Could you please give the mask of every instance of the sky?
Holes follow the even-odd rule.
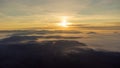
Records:
[[[95,24],[100,25],[102,22],[102,25],[106,24],[105,25],[114,27],[117,26],[117,29],[120,25],[120,0],[0,0],[0,30],[18,29],[27,28],[37,27],[50,26],[54,25],[54,23],[58,23],[61,22],[62,17],[67,16],[65,17],[69,17],[68,18],[67,22],[68,21],[74,24],[83,24],[85,23],[96,26]],[[111,24],[112,22],[112,25]]]

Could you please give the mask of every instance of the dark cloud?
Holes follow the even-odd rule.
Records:
[[[93,35],[98,33],[95,32],[89,32],[86,34],[92,34]]]
[[[10,36],[10,37],[3,39],[0,40],[0,44],[4,44],[13,43],[18,43],[26,41],[34,41],[39,37],[35,36]]]
[[[119,29],[120,26],[87,26],[89,27],[80,27],[83,28],[89,29],[100,30],[120,30],[120,27]]]
[[[107,68],[105,67],[112,68],[119,68],[120,66],[120,53],[114,52],[100,51],[96,51],[92,49],[89,48],[88,49],[86,44],[75,41],[61,40],[58,40],[54,41],[49,41],[37,42],[33,41],[24,43],[4,44],[0,45],[0,68]]]
[[[54,34],[78,34],[82,33],[82,32],[75,30],[67,30],[69,31],[63,30],[37,30],[39,31],[33,30],[1,30],[0,33],[13,33],[12,36],[26,35],[37,34],[41,35]],[[38,27],[37,29],[39,29]]]
[[[0,40],[0,44],[3,44],[8,43],[6,44],[11,43],[18,43],[30,41],[36,41],[38,39],[79,39],[84,37],[75,37],[67,36],[63,36],[55,35],[57,36],[53,35],[55,36],[11,36],[7,38],[5,38]]]

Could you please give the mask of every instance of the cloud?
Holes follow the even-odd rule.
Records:
[[[37,41],[39,39],[76,39],[85,38],[83,37],[75,36],[77,37],[71,36],[73,37],[69,36],[62,36],[58,35],[50,36],[51,35],[47,36],[42,36],[44,35],[36,36],[26,36],[22,35],[24,36],[20,35],[22,36],[18,35],[18,36],[13,35],[11,36],[0,40],[0,44],[7,44],[5,43],[9,44],[18,43],[24,42],[22,43],[26,42],[31,41]]]
[[[96,51],[87,47],[87,45],[83,43],[75,41],[61,40],[57,40],[55,41],[51,41],[33,42],[34,41],[24,43],[6,44],[0,45],[0,67],[3,68],[19,68],[17,67],[26,68],[51,68],[49,67],[54,68],[87,68],[95,68],[93,67],[102,68],[100,67],[104,68],[107,67],[111,68],[120,67],[119,65],[120,59],[119,61],[120,53],[114,52],[100,51]]]
[[[49,15],[58,16],[58,15],[69,15],[70,16],[70,15],[81,15],[83,12],[82,11],[86,12],[87,13],[88,12],[89,13],[90,12],[91,13],[93,12],[93,15],[95,12],[93,12],[95,10],[98,12],[101,10],[101,11],[105,11],[105,9],[104,10],[102,8],[99,8],[99,11],[96,10],[96,8],[95,9],[93,7],[97,7],[97,8],[103,6],[103,5],[101,5],[102,4],[105,3],[106,4],[106,3],[113,3],[113,5],[117,4],[116,6],[118,6],[118,4],[116,2],[120,2],[118,0],[110,0],[109,2],[108,0],[101,0],[99,1],[99,0],[96,1],[96,0],[85,0],[83,1],[83,0],[58,0],[56,1],[56,0],[45,0],[43,1],[43,0],[35,0],[34,2],[33,0],[11,0],[10,2],[9,0],[5,0],[1,2],[2,5],[1,5],[1,12],[6,13],[7,15],[10,15],[10,16],[24,16],[25,15],[25,16],[29,16],[29,15],[46,15],[49,16]],[[108,13],[108,12],[110,12],[108,8],[108,11],[105,13],[104,14]],[[110,6],[106,6],[104,5],[104,7],[110,7]],[[97,5],[100,4],[100,6],[95,6]],[[78,13],[81,13],[81,14],[78,14]],[[14,7],[13,9],[12,7]],[[11,9],[10,11],[9,9]],[[91,8],[92,10],[90,10]],[[87,10],[89,10],[89,12]],[[91,11],[93,11],[91,12]],[[9,10],[9,11],[8,10]],[[84,10],[85,10],[85,11]],[[84,14],[83,15],[84,15]]]
[[[47,30],[43,29],[43,30],[0,30],[0,33],[12,33],[12,36],[21,36],[22,34],[22,36],[36,34],[42,35],[45,34],[43,35],[54,34],[78,34],[83,33],[77,30],[72,31],[74,30]],[[41,29],[43,28],[38,28],[40,27],[36,28],[30,28],[33,29]],[[29,28],[28,27],[28,29],[29,29]],[[11,35],[10,34],[10,36],[11,36]]]
[[[101,30],[120,30],[120,27],[119,29],[120,26],[97,26],[98,27],[93,26],[90,26],[86,27],[81,27],[84,28],[88,29]]]
[[[95,32],[89,32],[86,34],[90,34],[93,35],[98,33]]]
[[[86,23],[76,23],[69,26],[70,27],[80,29],[80,28],[83,29],[92,30],[90,29],[95,30],[120,30],[120,25],[119,24],[120,22],[100,22],[102,21],[95,23],[96,22]]]
[[[2,2],[2,6],[3,6],[5,7],[1,9],[7,9],[7,7],[15,7],[10,9],[14,9],[10,11],[17,10],[21,10],[27,12],[28,11],[32,13],[30,14],[35,13],[39,13],[37,14],[41,13],[42,14],[47,11],[47,13],[50,12],[54,13],[59,12],[70,12],[77,8],[78,6],[79,8],[79,9],[84,7],[85,4],[86,6],[85,2],[87,1],[82,1],[78,2],[80,1],[74,0],[68,0],[70,1],[66,0],[59,0],[61,1],[51,0],[52,1],[48,0],[43,0],[45,1],[41,0],[34,0],[36,1],[28,0],[24,0],[26,1],[20,0],[22,1],[16,0],[14,0],[10,1],[6,0]],[[82,4],[81,6],[78,5]],[[72,7],[67,7],[70,6]],[[79,4],[77,3],[79,2]],[[7,10],[6,12],[8,12]],[[17,9],[18,8],[20,9]]]

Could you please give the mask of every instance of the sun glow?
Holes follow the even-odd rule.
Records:
[[[67,22],[68,17],[64,16],[63,18],[62,16],[62,20],[59,24],[59,26],[65,27],[69,27],[67,26],[71,23]]]

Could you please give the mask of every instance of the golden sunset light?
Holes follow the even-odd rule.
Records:
[[[63,16],[61,21],[58,25],[62,27],[68,27],[71,23],[68,22],[68,17],[67,16]]]

